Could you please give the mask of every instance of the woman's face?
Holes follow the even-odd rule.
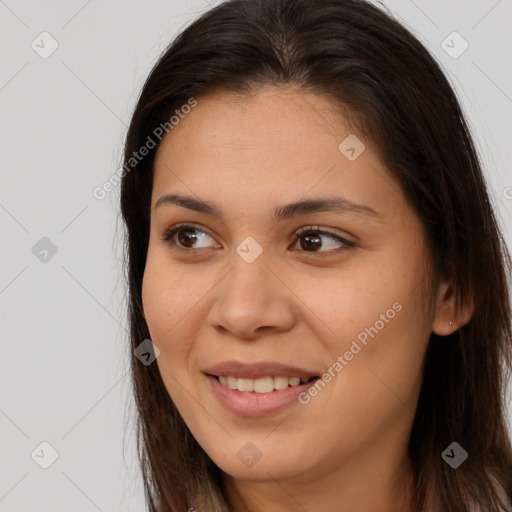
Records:
[[[427,249],[422,226],[409,207],[398,185],[383,166],[371,143],[356,132],[357,140],[330,99],[288,88],[266,88],[245,99],[221,92],[198,99],[198,103],[163,140],[156,155],[151,206],[151,230],[143,286],[143,306],[152,340],[161,352],[156,361],[169,394],[196,440],[223,471],[238,480],[268,482],[283,480],[304,484],[318,479],[364,472],[366,479],[400,466],[404,459],[422,377],[422,362],[436,312],[425,301]],[[166,231],[179,223],[193,223],[166,240]],[[320,377],[296,387],[298,378]],[[238,391],[228,387],[255,388],[259,391]],[[178,204],[177,195],[191,198]]]

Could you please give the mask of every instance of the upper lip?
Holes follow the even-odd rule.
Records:
[[[308,378],[317,377],[318,373],[314,372],[298,367],[271,362],[262,362],[249,364],[235,361],[226,361],[215,364],[204,370],[204,373],[214,376],[230,376],[240,378],[250,378],[254,379],[269,376],[274,377],[278,376]]]

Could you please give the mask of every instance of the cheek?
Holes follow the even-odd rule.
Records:
[[[405,272],[406,265],[395,258],[394,266],[390,260],[384,265],[363,265],[359,268],[354,268],[335,277],[327,275],[313,285],[306,280],[297,281],[294,286],[295,292],[308,307],[302,310],[310,319],[310,325],[318,326],[318,333],[328,353],[327,357],[333,365],[339,356],[345,357],[348,366],[362,370],[373,369],[378,376],[382,372],[386,379],[402,390],[413,384],[421,370],[424,353],[430,334],[429,317],[426,313],[422,299],[424,292],[423,287],[418,285],[421,279],[421,273]]]
[[[180,285],[179,278],[171,277],[177,275],[159,266],[152,260],[148,259],[142,283],[142,297],[144,313],[151,339],[161,352],[156,361],[164,384],[172,400],[180,410],[187,409],[187,400],[183,393],[183,386],[187,386],[187,356],[191,346],[186,340],[190,338],[190,333],[185,333],[184,328],[187,319],[186,310],[190,308],[183,293],[179,293],[177,289]],[[180,340],[178,344],[175,340]]]
[[[165,386],[170,396],[174,399],[177,392],[176,370],[183,366],[178,363],[182,358],[178,354],[184,349],[183,344],[173,343],[179,329],[179,323],[177,324],[175,297],[174,288],[168,281],[168,276],[158,271],[150,262],[146,267],[143,280],[142,291],[143,309],[151,340],[161,352],[156,361]],[[183,378],[177,376],[179,383]]]
[[[151,339],[161,352],[157,360],[164,383],[174,401],[181,393],[183,384],[189,386],[189,380],[196,369],[192,368],[194,361],[191,356],[201,323],[200,318],[204,318],[206,314],[204,310],[204,295],[208,285],[197,271],[192,269],[186,270],[173,268],[168,259],[163,256],[158,257],[154,256],[147,261],[142,284],[142,294],[143,308]]]
[[[166,282],[166,275],[158,271],[157,267],[148,261],[144,273],[142,285],[142,299],[144,315],[153,341],[158,344],[156,340],[160,340],[165,329],[170,329],[170,320],[167,315],[174,309],[171,300],[172,294]]]
[[[328,343],[334,345],[341,342],[342,347],[346,340],[353,338],[377,322],[381,323],[380,316],[388,312],[388,316],[392,318],[397,314],[392,304],[403,301],[406,284],[397,279],[390,279],[389,273],[385,275],[377,269],[372,269],[370,265],[361,265],[360,268],[352,268],[346,271],[328,274],[321,277],[315,277],[314,282],[303,277],[293,284],[293,289],[296,294],[307,307],[303,309],[304,313],[311,318],[311,322],[321,327],[320,337]]]
[[[144,273],[142,285],[142,298],[144,314],[154,343],[160,342],[164,348],[172,341],[187,322],[189,316],[203,291],[197,285],[192,275],[186,276],[183,272],[173,268],[165,258],[149,255]]]

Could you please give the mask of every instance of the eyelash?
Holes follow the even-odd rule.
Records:
[[[327,231],[321,230],[319,226],[305,226],[298,229],[294,234],[295,238],[293,244],[295,245],[300,238],[302,236],[306,234],[316,234],[325,235],[343,244],[343,247],[326,251],[300,251],[303,252],[310,253],[315,255],[315,257],[325,257],[343,251],[347,251],[355,247],[355,244],[333,233]],[[194,230],[200,231],[206,233],[197,225],[189,223],[179,223],[169,228],[161,238],[163,240],[167,242],[172,248],[188,252],[198,251],[205,248],[186,248],[179,246],[173,238],[179,231]]]

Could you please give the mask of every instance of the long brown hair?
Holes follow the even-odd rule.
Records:
[[[156,148],[134,163],[133,157],[160,125],[170,130],[169,120],[177,109],[215,89],[247,94],[264,85],[293,85],[305,91],[328,95],[351,113],[352,120],[376,147],[384,163],[400,183],[408,201],[426,227],[433,268],[432,286],[444,275],[452,283],[458,307],[472,297],[477,307],[470,322],[450,336],[440,337],[432,333],[426,356],[423,383],[408,447],[415,479],[414,500],[415,512],[469,511],[468,499],[485,512],[498,512],[512,500],[512,452],[506,417],[506,386],[512,367],[512,330],[509,289],[512,264],[490,201],[476,150],[456,95],[434,58],[408,30],[384,11],[364,0],[229,0],[208,11],[179,34],[157,62],[144,85],[133,114],[126,139],[121,194],[121,209],[126,228],[126,271],[129,288],[128,302],[132,352],[150,334],[143,315],[141,292],[149,235],[153,164]],[[193,505],[201,512],[228,511],[218,468],[194,439],[168,394],[156,364],[146,366],[132,356],[131,369],[137,416],[137,442],[149,512],[186,511]],[[454,440],[469,453],[469,458],[455,471],[440,456]]]

